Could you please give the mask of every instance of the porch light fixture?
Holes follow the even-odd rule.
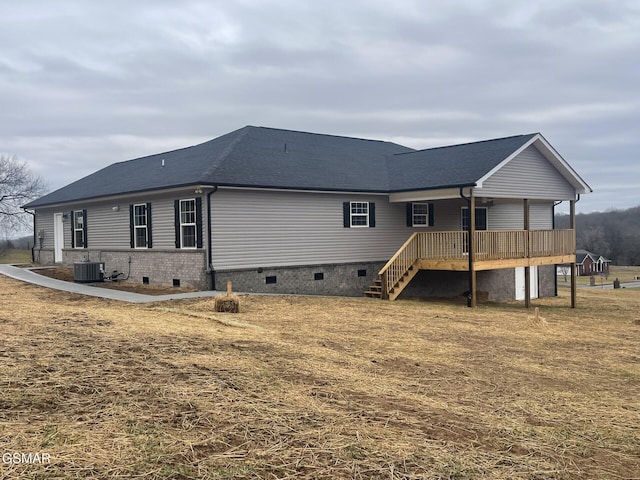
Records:
[[[120,208],[117,204],[116,206],[114,206],[113,205],[112,210],[117,212],[117,210],[118,212]]]

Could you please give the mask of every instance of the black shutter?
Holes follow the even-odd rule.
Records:
[[[87,223],[87,211],[85,208],[82,212],[83,218],[83,248],[88,248],[88,244]]]
[[[373,202],[369,202],[368,207],[369,205],[369,227],[372,228],[376,226],[375,209],[375,203]]]
[[[70,213],[71,236],[71,248],[75,248],[75,227],[74,212],[73,209]]]
[[[409,227],[413,227],[413,204],[410,202],[406,204],[406,226]]]
[[[152,226],[151,207],[151,203],[147,203],[146,206],[147,229],[147,246],[148,248],[152,248]]]
[[[197,244],[197,248],[203,248],[203,230],[202,207],[202,198],[198,197],[196,200],[196,226]]]
[[[174,204],[174,216],[175,238],[175,245],[177,249],[181,248],[180,235],[180,201],[175,199]]]
[[[428,206],[428,226],[434,226],[434,205],[433,203],[429,203]]]
[[[134,236],[135,238],[134,219],[134,205],[129,205],[130,221],[130,246],[131,248],[135,248],[135,243]]]
[[[350,202],[343,202],[343,224],[344,228],[350,228]]]

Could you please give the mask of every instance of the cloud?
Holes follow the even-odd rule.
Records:
[[[583,197],[580,208],[599,209],[637,205],[634,195],[614,195],[609,184],[638,185],[637,164],[640,86],[640,5],[632,0],[609,3],[592,0],[543,0],[526,4],[501,0],[468,0],[451,2],[398,0],[392,4],[378,0],[299,2],[288,0],[266,1],[114,1],[98,3],[63,0],[54,3],[38,0],[6,3],[0,7],[0,148],[24,158],[56,188],[110,163],[204,141],[248,124],[392,140],[418,148],[540,131],[593,187],[596,193]],[[597,169],[603,162],[615,162],[615,169]]]

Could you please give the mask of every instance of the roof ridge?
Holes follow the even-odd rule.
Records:
[[[202,181],[204,182],[208,181],[208,179],[215,171],[225,160],[230,154],[238,143],[247,135],[250,129],[257,128],[252,126],[248,125],[236,131],[238,135],[230,143],[227,147],[221,154],[219,157],[220,160],[205,171],[201,177]]]
[[[436,147],[431,147],[410,152],[401,152],[392,155],[399,155],[412,154],[427,151],[450,148],[463,146],[480,144],[517,138],[520,137],[532,137],[540,133],[530,133],[528,134],[518,134],[509,136],[490,139],[467,142],[456,144],[448,145],[444,145]]]
[[[278,131],[285,132],[298,133],[308,135],[327,137],[331,137],[344,139],[348,139],[361,141],[381,143],[397,145],[407,148],[411,148],[394,142],[384,140],[372,139],[352,136],[332,134],[312,132],[305,131],[301,130],[297,130],[278,128],[272,127],[258,126],[252,128],[257,128],[261,129]]]

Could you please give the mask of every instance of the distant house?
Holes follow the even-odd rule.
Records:
[[[607,259],[600,255],[594,254],[585,250],[576,250],[576,267],[578,276],[587,276],[603,274],[608,276],[611,260]]]
[[[221,289],[231,279],[236,291],[345,295],[368,295],[392,299],[400,295],[455,296],[471,291],[470,303],[475,305],[477,289],[485,291],[490,299],[535,297],[555,294],[555,264],[575,262],[575,231],[553,229],[554,202],[571,201],[592,190],[543,137],[538,133],[417,151],[395,143],[260,127],[248,126],[202,144],[111,165],[24,206],[35,211],[35,230],[42,239],[36,255],[44,263],[70,264],[86,260],[105,262],[105,270],[125,272],[129,282]]]

